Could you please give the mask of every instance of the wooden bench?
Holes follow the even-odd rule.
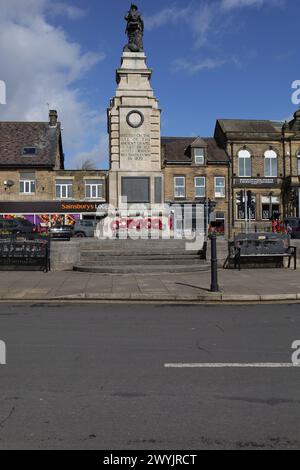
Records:
[[[246,265],[247,261],[261,262],[266,259],[271,260],[275,260],[280,263],[280,267],[283,267],[283,259],[288,257],[288,267],[290,268],[292,257],[294,261],[294,269],[297,270],[297,248],[290,245],[290,237],[286,234],[262,233],[253,233],[249,234],[240,234],[234,237],[234,241],[229,242],[228,247],[228,256],[224,264],[224,268],[231,267],[232,263],[235,269],[241,270],[242,260]]]

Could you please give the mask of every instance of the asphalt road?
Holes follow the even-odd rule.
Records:
[[[0,449],[120,449],[124,450],[151,449],[267,449],[300,448],[300,368],[189,368],[165,368],[165,363],[291,363],[291,343],[300,337],[300,305],[226,306],[120,305],[15,305],[0,304],[0,340],[6,341],[7,365],[0,365]]]

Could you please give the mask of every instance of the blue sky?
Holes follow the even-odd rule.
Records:
[[[141,0],[137,2],[144,17],[146,26],[144,41],[148,64],[153,70],[152,84],[162,110],[162,135],[212,136],[216,118],[287,119],[298,108],[291,101],[291,83],[300,79],[298,36],[300,5],[299,0],[179,0],[175,2],[168,0]],[[0,106],[0,120],[45,120],[47,116],[47,103],[53,108],[57,108],[64,128],[64,143],[67,167],[78,168],[84,159],[91,158],[101,169],[108,166],[108,151],[106,131],[106,109],[115,92],[115,69],[119,66],[122,49],[126,42],[124,16],[130,5],[129,0],[113,0],[109,2],[96,0],[51,1],[45,0],[0,0],[0,78],[7,82],[7,106]]]

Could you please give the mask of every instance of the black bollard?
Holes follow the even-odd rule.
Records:
[[[218,270],[217,263],[217,237],[215,233],[216,232],[212,232],[211,237],[211,287],[211,292],[219,292],[218,279],[218,273],[217,268]]]

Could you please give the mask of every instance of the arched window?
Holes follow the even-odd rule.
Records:
[[[247,150],[240,150],[238,154],[239,175],[239,177],[250,177],[252,176],[251,167],[251,155],[249,151]]]
[[[276,152],[272,150],[267,150],[264,155],[265,161],[265,177],[277,177],[278,172],[277,169],[277,156]]]
[[[297,154],[297,162],[298,176],[300,176],[300,149]]]

